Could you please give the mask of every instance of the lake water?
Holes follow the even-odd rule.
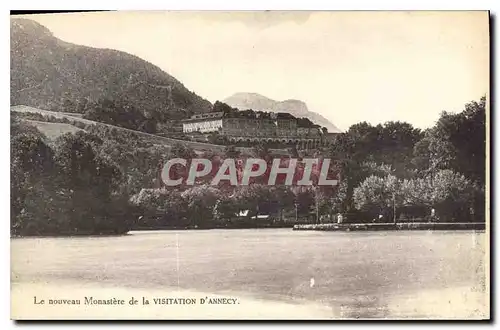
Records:
[[[325,318],[422,318],[432,317],[447,318],[482,318],[488,315],[487,284],[485,279],[486,255],[486,234],[482,232],[463,231],[457,232],[435,231],[346,232],[293,231],[289,229],[255,229],[249,230],[165,231],[134,232],[118,237],[21,238],[11,240],[11,280],[14,293],[22,287],[49,290],[55,295],[88,287],[134,293],[147,292],[166,295],[170,292],[199,292],[239,298],[242,302],[262,303],[259,308],[265,310],[266,303],[284,304],[290,307],[315,306]],[[312,308],[303,317],[316,317]]]

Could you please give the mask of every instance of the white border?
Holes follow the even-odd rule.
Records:
[[[323,0],[314,0],[302,1],[292,0],[288,1],[280,0],[227,1],[186,0],[182,1],[164,0],[165,1],[144,0],[139,2],[131,0],[113,1],[86,0],[85,6],[94,10],[188,10],[300,10],[486,10],[492,8],[494,1],[490,0],[460,1],[444,1],[430,0],[408,1],[380,0],[376,1],[370,0],[331,1]],[[81,3],[53,0],[40,2],[29,0],[15,2],[16,9],[34,10],[33,9],[55,10],[63,8],[67,10],[82,10]]]
[[[83,4],[88,8],[106,10],[112,9],[119,10],[283,10],[491,10],[492,15],[497,14],[500,1],[491,0],[459,1],[414,0],[400,1],[391,0],[379,1],[369,0],[331,1],[309,0],[305,1],[289,0],[254,0],[245,2],[241,1],[208,1],[204,0],[162,1],[143,0],[139,1],[121,0],[104,1],[100,0],[86,0]],[[9,23],[9,17],[6,9],[1,17],[1,25],[3,34],[1,55],[4,68],[3,74],[0,78],[3,86],[0,91],[5,108],[0,114],[3,118],[0,122],[3,126],[1,131],[4,136],[0,141],[1,152],[6,155],[1,163],[1,172],[2,177],[1,196],[4,229],[1,242],[2,254],[5,258],[4,266],[1,275],[2,292],[1,309],[1,329],[9,329],[17,326],[10,319],[10,255],[9,250],[10,244],[9,233],[10,229],[9,222],[10,194],[9,177],[9,113],[8,106],[10,102],[9,92],[10,88],[9,71],[10,66]],[[81,10],[82,3],[57,0],[25,0],[12,3],[18,10],[49,9]],[[367,324],[348,324],[336,323],[323,325],[338,327],[361,327]],[[499,127],[494,109],[496,105],[492,105],[491,120]],[[117,324],[114,326],[141,327],[143,324]],[[103,324],[87,324],[93,328],[102,329],[107,326]],[[278,325],[251,324],[259,328]],[[500,204],[499,194],[491,204],[496,205]],[[419,326],[434,327],[439,324],[430,324],[420,323]],[[500,152],[500,142],[495,140],[496,152]],[[31,326],[37,327],[53,328],[53,324]],[[495,33],[494,43],[498,46],[498,34]],[[498,86],[494,85],[496,91],[490,91],[498,96]],[[158,324],[162,326],[171,327],[175,324]],[[317,324],[311,323],[300,325],[307,327]],[[73,324],[70,326],[78,328],[86,326]],[[2,6],[11,4],[7,2],[2,2]],[[495,255],[495,265],[499,256]],[[288,323],[279,325],[289,327]],[[211,324],[217,328],[220,324]],[[498,232],[499,225],[494,226]],[[494,77],[497,70],[491,74]],[[495,184],[500,180],[495,178]],[[497,278],[491,278],[492,283]],[[457,324],[450,324],[453,328]],[[384,323],[377,326],[386,326]],[[402,324],[393,324],[398,327]],[[378,324],[368,324],[373,326]]]

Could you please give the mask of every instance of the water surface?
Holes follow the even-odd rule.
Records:
[[[394,317],[446,317],[444,310],[456,311],[461,308],[462,317],[473,317],[486,313],[485,272],[485,233],[468,231],[447,232],[441,231],[337,232],[292,231],[288,229],[254,229],[246,230],[169,231],[133,232],[125,236],[113,237],[31,238],[11,239],[12,259],[11,276],[13,284],[36,283],[47,285],[90,285],[109,288],[167,291],[172,289],[233,295],[266,301],[280,301],[293,304],[313,303],[331,309],[332,315],[350,318]]]

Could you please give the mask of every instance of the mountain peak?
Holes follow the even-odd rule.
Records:
[[[31,34],[45,35],[49,36],[53,36],[52,32],[47,28],[39,23],[29,19],[21,18],[12,18],[10,22],[11,24],[11,29],[19,29]]]
[[[281,112],[289,113],[297,117],[304,117],[309,119],[316,124],[327,128],[329,132],[337,133],[342,131],[328,120],[319,114],[309,110],[306,103],[303,101],[295,99],[289,99],[282,101],[276,101],[260,94],[254,93],[238,92],[223,100],[224,103],[241,110],[252,109],[258,111]]]

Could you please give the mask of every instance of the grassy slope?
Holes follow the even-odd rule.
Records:
[[[179,143],[185,145],[197,151],[224,151],[225,146],[206,143],[195,142],[175,139],[168,138],[142,132],[128,129],[116,126],[93,121],[81,118],[80,116],[75,116],[72,114],[57,112],[39,109],[27,106],[12,106],[10,111],[38,113],[47,116],[53,116],[57,118],[66,118],[71,121],[81,122],[85,124],[92,124],[105,126],[114,128],[118,130],[132,132],[143,138],[149,139],[155,142],[169,147]],[[53,126],[51,125],[46,125],[42,129],[51,131],[48,133],[52,137],[56,137],[58,131],[61,135],[67,132],[63,130],[69,130],[73,129],[61,125],[67,125],[72,127],[76,130],[79,129],[69,124],[61,124]],[[252,148],[236,148],[241,151],[247,153],[251,152]],[[58,123],[45,123],[48,124],[60,124]],[[41,127],[41,125],[36,124],[37,127]]]
[[[62,135],[66,133],[75,133],[82,130],[82,129],[76,127],[70,124],[60,123],[45,122],[33,120],[23,120],[26,122],[36,127],[40,131],[48,138],[53,140]]]

